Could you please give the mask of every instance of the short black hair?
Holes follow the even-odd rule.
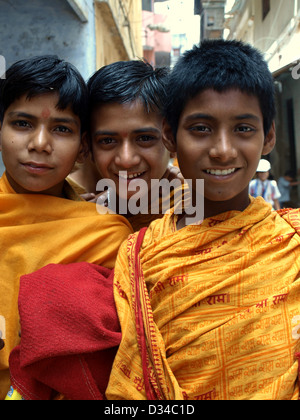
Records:
[[[175,137],[177,132],[179,119],[184,108],[187,102],[198,94],[207,89],[213,89],[219,92],[223,92],[230,89],[235,88],[258,98],[263,117],[264,129],[265,136],[269,131],[276,114],[275,103],[275,95],[274,80],[266,62],[260,52],[250,45],[236,40],[205,40],[199,46],[195,46],[181,57],[175,66],[170,76],[167,91],[167,98],[165,112],[166,118],[171,127]]]
[[[167,68],[160,68],[154,69],[152,65],[142,60],[133,60],[129,61],[119,61],[100,68],[88,81],[89,101],[90,112],[99,105],[107,103],[126,103],[141,100],[148,112],[154,111],[163,113],[166,97],[166,83],[169,72]]]
[[[0,89],[0,121],[3,122],[5,112],[12,103],[24,95],[29,99],[35,96],[46,93],[57,92],[59,96],[59,100],[57,106],[58,109],[63,110],[70,106],[75,115],[79,116],[81,123],[81,132],[87,129],[88,105],[87,86],[79,71],[72,64],[60,59],[55,55],[44,55],[18,61],[7,70],[5,79],[1,80]]]

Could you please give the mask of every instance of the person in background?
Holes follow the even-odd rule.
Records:
[[[284,176],[281,176],[278,180],[278,186],[281,196],[279,200],[279,201],[281,208],[293,207],[295,206],[291,203],[291,199],[290,195],[291,191],[291,187],[295,186],[300,185],[300,181],[296,181],[294,172],[289,170],[285,172]]]
[[[270,171],[271,167],[270,162],[265,159],[261,159],[258,165],[256,172],[256,179],[252,180],[249,185],[249,194],[254,197],[260,196],[264,198],[266,202],[270,203],[275,210],[279,210],[281,208],[279,202],[281,195],[277,185],[277,181],[268,179],[270,175]]]

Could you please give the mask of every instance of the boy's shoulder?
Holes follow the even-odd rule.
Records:
[[[0,195],[1,193],[10,194],[15,194],[15,192],[10,185],[7,179],[6,174],[5,172],[4,172],[0,179]]]

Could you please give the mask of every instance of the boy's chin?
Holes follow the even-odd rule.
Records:
[[[51,195],[60,196],[59,192],[62,189],[57,187],[59,186],[50,184],[44,185],[35,185],[29,184],[31,185],[26,185],[22,186],[25,194],[32,194]]]

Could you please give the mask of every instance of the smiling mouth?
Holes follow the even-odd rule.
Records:
[[[204,172],[211,175],[220,176],[227,176],[232,174],[239,170],[239,168],[231,168],[229,169],[223,169],[225,170],[217,169],[208,169],[204,170]]]
[[[145,172],[142,172],[128,173],[125,171],[121,171],[116,175],[120,178],[126,180],[126,181],[138,178],[145,174]]]

